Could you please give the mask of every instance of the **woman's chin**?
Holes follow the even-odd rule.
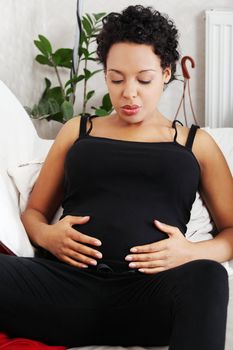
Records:
[[[144,121],[145,117],[142,112],[142,110],[141,110],[136,113],[128,114],[123,111],[119,110],[121,111],[117,111],[117,116],[118,114],[119,119],[129,124],[134,124],[139,123]]]

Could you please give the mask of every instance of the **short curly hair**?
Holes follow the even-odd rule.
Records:
[[[112,45],[121,42],[129,42],[141,44],[152,45],[154,50],[155,54],[159,56],[161,61],[161,67],[164,69],[171,66],[171,77],[170,82],[175,79],[176,64],[180,57],[178,50],[178,31],[172,20],[166,15],[162,15],[159,11],[155,10],[151,7],[145,7],[141,5],[136,5],[128,7],[120,13],[113,12],[104,17],[102,21],[103,25],[102,29],[97,37],[97,60],[104,65],[105,70],[108,53]]]

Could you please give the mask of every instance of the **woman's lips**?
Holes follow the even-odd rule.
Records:
[[[138,113],[141,107],[137,105],[124,105],[126,106],[122,106],[121,108],[124,114],[129,115],[127,116],[131,116],[134,115]]]

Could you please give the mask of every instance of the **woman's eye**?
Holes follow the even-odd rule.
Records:
[[[137,81],[141,84],[150,84],[151,82],[152,81],[139,80]],[[119,84],[123,82],[123,80],[112,80],[111,82],[114,84]]]
[[[144,84],[150,84],[152,82],[150,81],[139,80],[138,79],[139,83]]]
[[[112,80],[112,83],[116,84],[120,84],[123,80]]]

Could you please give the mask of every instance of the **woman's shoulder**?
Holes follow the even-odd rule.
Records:
[[[200,128],[200,127],[193,124],[191,127],[184,126],[179,124],[176,124],[177,134],[177,141],[183,145],[185,145],[192,132],[196,129],[195,132],[193,143],[193,147],[200,148],[204,147],[202,146],[212,147],[216,146],[216,143],[210,134],[204,130]]]
[[[70,144],[70,145],[78,138],[80,129],[80,124],[81,116],[77,116],[72,118],[63,125],[58,134],[55,140],[55,143],[64,144]]]
[[[72,134],[76,132],[77,135],[77,131],[79,132],[81,116],[79,115],[77,116],[76,116],[70,119],[65,123],[61,129],[62,133],[65,133],[69,131],[74,131],[70,134]]]
[[[195,134],[193,138],[191,149],[196,158],[200,164],[201,168],[206,167],[212,163],[212,164],[224,159],[223,155],[219,147],[213,138],[208,132],[204,130],[199,127],[196,127]],[[182,126],[177,124],[177,142],[186,147],[188,139],[191,135],[192,131],[191,132],[191,127]]]
[[[202,170],[209,168],[209,169],[213,169],[217,166],[225,167],[226,163],[226,161],[222,152],[218,145],[212,136],[206,131],[200,128],[198,128],[194,139],[192,151],[198,160]]]
[[[196,133],[193,145],[194,149],[195,150],[199,152],[202,157],[204,157],[208,156],[214,152],[218,151],[217,150],[221,151],[220,150],[217,144],[211,135],[206,131],[200,128],[198,128],[196,132]]]

